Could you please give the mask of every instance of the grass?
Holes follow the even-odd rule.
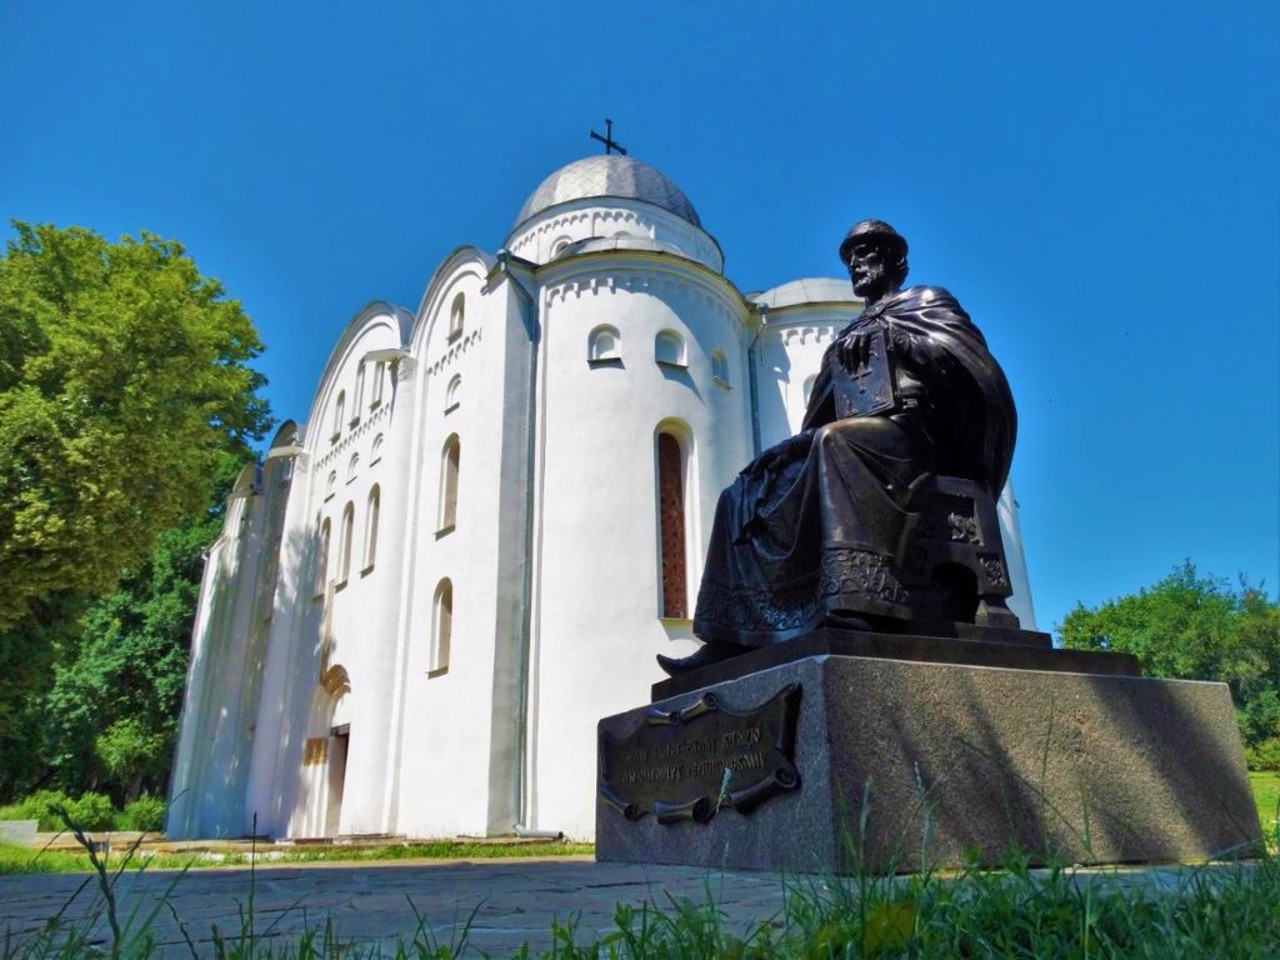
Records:
[[[1030,871],[1025,860],[1012,860],[999,872],[970,867],[953,877],[926,873],[899,880],[881,873],[784,882],[784,909],[746,929],[732,929],[710,898],[711,877],[704,902],[674,898],[659,906],[618,904],[612,929],[600,936],[581,934],[572,918],[551,925],[548,948],[538,953],[526,945],[514,956],[574,960],[579,958],[772,960],[776,958],[914,958],[1065,958],[1273,958],[1280,934],[1280,860],[1272,859],[1221,869],[1187,868],[1171,891],[1126,884],[1106,874],[1077,874],[1061,865],[1044,871]],[[331,917],[285,940],[253,914],[253,879],[248,880],[237,932],[211,936],[214,957],[307,960],[449,960],[466,952],[470,926],[451,944],[436,941],[424,916],[413,936],[390,945],[345,943]],[[20,942],[0,934],[1,960],[61,960],[89,956],[149,960],[160,955],[152,929],[163,903],[146,916],[126,912],[113,893],[116,874],[95,862],[98,902],[85,920],[65,923],[58,920]],[[192,956],[198,955],[187,925],[181,926]]]
[[[115,858],[127,869],[174,870],[211,869],[246,866],[254,863],[289,864],[457,859],[518,859],[522,858],[593,855],[594,845],[562,842],[527,844],[504,844],[437,841],[433,842],[363,848],[355,847],[291,848],[259,851],[256,855],[233,853],[212,854],[218,859],[206,859],[195,853],[167,853],[136,849],[131,856]],[[0,875],[92,872],[94,868],[88,854],[82,851],[32,849],[0,844]]]
[[[1280,817],[1280,771],[1257,772],[1252,770],[1249,774],[1251,786],[1257,805],[1264,832],[1270,836],[1274,836],[1278,825],[1277,821]]]

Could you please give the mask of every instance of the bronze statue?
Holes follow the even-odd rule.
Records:
[[[968,315],[946,289],[924,286],[901,289],[908,270],[906,240],[882,220],[864,220],[853,226],[838,249],[865,310],[840,332],[824,355],[799,434],[763,451],[720,496],[694,619],[694,632],[705,645],[686,659],[658,658],[665,671],[676,676],[758,647],[786,641],[826,625],[886,632],[945,633],[949,622],[1015,628],[1018,622],[1003,604],[1010,591],[994,508],[1007,477],[1015,441],[1016,413],[1006,378]]]

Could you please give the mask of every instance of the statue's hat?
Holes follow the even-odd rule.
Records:
[[[839,252],[842,263],[848,267],[851,248],[858,242],[872,240],[885,244],[895,249],[899,256],[906,256],[908,249],[907,241],[888,223],[875,219],[865,219],[853,225],[840,245]]]

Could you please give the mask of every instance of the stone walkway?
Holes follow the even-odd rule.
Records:
[[[530,860],[443,861],[259,866],[252,881],[248,868],[193,871],[185,876],[159,871],[123,875],[117,889],[120,917],[145,916],[165,897],[174,909],[160,908],[152,926],[163,946],[156,957],[212,956],[214,927],[225,938],[237,938],[252,889],[255,932],[296,948],[302,931],[322,929],[328,919],[340,940],[392,946],[399,940],[411,941],[422,926],[440,943],[455,942],[469,924],[467,956],[508,957],[527,941],[533,953],[552,947],[551,922],[576,923],[580,944],[612,930],[616,905],[654,903],[670,912],[671,899],[711,900],[722,913],[725,930],[740,935],[781,913],[785,886],[776,874],[710,871],[696,868],[649,865],[599,864],[585,857]],[[38,930],[61,910],[66,920],[84,919],[101,905],[84,874],[0,877],[0,946],[7,931],[19,938]],[[1180,867],[1085,871],[1079,876],[1101,882],[1174,890],[1184,872]],[[102,917],[94,928],[104,944],[109,931]],[[800,884],[820,882],[809,877]]]
[[[727,929],[745,932],[759,920],[770,918],[782,908],[783,888],[776,874],[710,873],[698,869],[644,865],[596,864],[592,858],[558,858],[545,860],[489,860],[476,862],[384,863],[258,867],[253,886],[255,930],[296,947],[301,931],[322,928],[327,918],[343,941],[395,943],[400,938],[410,942],[424,922],[438,942],[451,943],[469,923],[468,955],[510,956],[526,940],[534,950],[551,948],[551,921],[577,922],[579,942],[589,942],[612,928],[616,903],[669,905],[669,898],[689,898],[703,904],[709,895],[725,914]],[[240,935],[239,908],[247,906],[251,888],[248,868],[193,871],[184,877],[160,871],[122,876],[119,883],[120,916],[146,915],[165,894],[200,956],[213,955],[213,927],[226,938]],[[6,929],[17,935],[31,934],[66,906],[65,919],[84,918],[99,902],[91,885],[78,893],[86,875],[0,876],[0,945]],[[164,947],[158,957],[191,957],[191,951],[173,914],[163,908],[152,925]],[[95,926],[100,937],[109,936],[105,918]]]

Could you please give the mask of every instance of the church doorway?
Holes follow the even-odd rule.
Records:
[[[324,836],[333,837],[339,835],[349,742],[350,723],[333,727],[330,731],[327,771],[327,797]]]

